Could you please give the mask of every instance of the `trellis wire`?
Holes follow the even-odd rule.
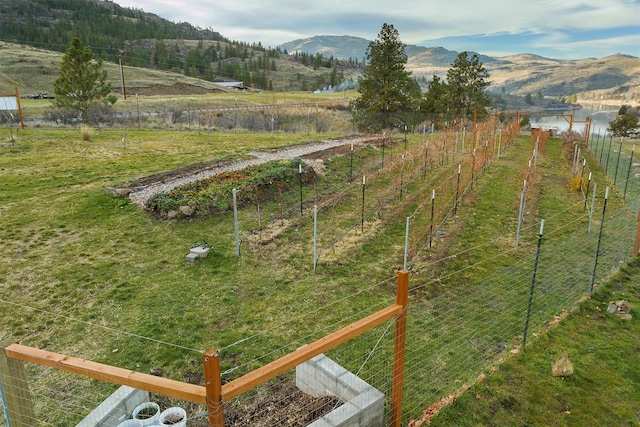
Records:
[[[520,350],[516,337],[522,333],[527,296],[533,265],[531,254],[525,254],[511,265],[463,288],[449,288],[438,297],[428,300],[414,299],[410,305],[408,333],[404,421],[418,418],[429,404],[475,380],[479,374],[510,351]],[[598,280],[602,281],[618,268],[630,255],[636,220],[632,205],[615,212],[600,224],[604,231],[601,245],[596,243],[597,235],[586,231],[580,220],[554,227],[554,217],[546,220],[547,236],[553,237],[567,227],[582,225],[567,237],[544,245],[539,259],[538,281],[540,285],[533,294],[530,327],[534,335],[543,331],[565,310],[570,310],[577,300],[589,292],[594,253],[599,250]],[[338,348],[331,354],[344,365],[357,372],[388,396],[391,380],[388,375],[389,345],[385,332],[374,332]],[[76,417],[96,403],[74,401],[76,395],[68,390],[56,388],[53,394],[48,386],[39,386],[35,391],[40,405],[47,400],[60,407],[81,408]],[[265,358],[269,359],[293,346],[305,343],[310,334],[294,339],[288,346],[265,351],[261,359],[246,362],[246,367]],[[330,331],[339,323],[358,317],[371,308],[367,307],[333,322],[321,326],[317,332]],[[637,199],[640,194],[636,181],[627,181],[630,198]],[[266,389],[272,392],[278,391],[287,380],[271,382]],[[43,376],[35,369],[29,374],[33,384],[39,384],[35,377]],[[54,383],[71,384],[70,380],[51,378]],[[232,345],[249,344],[251,337]],[[278,328],[294,325],[293,321],[278,325]],[[466,268],[451,274],[462,275]],[[265,337],[276,331],[267,329]],[[324,308],[334,311],[332,304]],[[454,200],[449,200],[448,205],[452,208]],[[421,288],[415,287],[412,292],[419,292]],[[290,398],[288,393],[281,400]],[[571,205],[567,210],[577,208]],[[360,352],[352,350],[360,347]]]

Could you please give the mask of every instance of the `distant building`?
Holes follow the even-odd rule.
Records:
[[[240,82],[213,82],[218,85],[229,89],[233,89],[241,91],[245,91],[249,88],[245,86],[243,81],[238,81]]]

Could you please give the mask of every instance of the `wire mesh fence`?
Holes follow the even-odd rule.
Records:
[[[458,147],[451,150],[447,163],[447,149],[435,148],[439,155],[429,164],[426,143],[386,160],[385,167],[379,169],[380,151],[363,152],[358,179],[315,199],[326,216],[322,221],[321,247],[328,251],[350,231],[359,228],[362,211],[344,212],[342,200],[357,200],[361,195],[360,177],[366,175],[373,194],[364,205],[367,223],[373,215],[380,215],[390,224],[408,211],[412,220],[408,235],[412,277],[406,337],[402,426],[430,415],[430,406],[478,381],[481,375],[509,354],[521,351],[527,324],[529,341],[554,324],[596,285],[606,279],[630,257],[637,225],[636,212],[640,186],[629,171],[625,180],[620,171],[633,169],[633,148],[628,156],[618,147],[617,157],[608,152],[609,166],[604,168],[615,186],[611,210],[605,211],[604,196],[608,182],[598,182],[593,213],[584,209],[582,201],[566,206],[566,210],[546,219],[539,254],[536,249],[539,218],[532,214],[522,229],[522,244],[513,245],[513,234],[499,236],[476,247],[450,254],[455,257],[474,259],[472,252],[485,250],[489,246],[497,248],[497,255],[435,277],[426,273],[437,265],[428,259],[429,241],[455,218],[455,210],[464,194],[480,181],[492,159],[482,151],[497,153],[495,145],[481,144],[481,152],[462,154],[462,145],[457,134],[448,140]],[[391,415],[390,400],[393,386],[394,322],[389,321],[329,351],[308,365],[291,370],[224,403],[225,425],[244,426],[307,425],[337,410],[347,417],[359,395],[366,402],[358,407],[371,409],[362,425],[389,425]],[[222,382],[227,383],[392,303],[386,290],[394,287],[395,277],[381,282],[359,287],[352,295],[270,324],[267,329],[223,345],[219,350],[223,365]],[[105,418],[106,409],[91,413],[114,393],[123,392],[115,385],[27,363],[24,378],[3,378],[3,383],[27,384],[33,408],[23,410],[28,425],[80,425],[86,417]],[[193,359],[190,376],[180,379],[186,383],[203,384],[198,350],[179,349],[160,342],[141,344],[129,336],[122,339],[131,349],[131,361],[158,351],[175,352],[177,358]],[[159,403],[159,411],[174,407],[186,408],[186,425],[208,425],[207,406],[152,394],[139,399]],[[133,415],[137,401],[132,400],[130,406],[115,410],[111,424],[102,424],[89,418],[88,425],[115,425]],[[298,217],[298,196],[293,189],[288,199],[290,205],[280,216]],[[433,173],[439,160],[442,168],[432,184],[424,184],[426,167]],[[533,192],[539,183],[527,166],[521,173],[531,178]],[[486,272],[471,282],[466,275],[470,269]],[[376,305],[359,296],[368,293],[379,295]],[[414,190],[431,186],[437,195],[436,203],[430,193]],[[400,251],[402,237],[397,236],[395,252]],[[277,204],[267,208],[279,213]],[[592,154],[597,160],[601,154],[595,150]],[[338,388],[330,389],[327,383],[336,384]],[[136,370],[133,361],[127,368]],[[1,416],[0,425],[8,425]]]

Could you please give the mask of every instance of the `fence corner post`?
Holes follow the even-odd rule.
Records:
[[[394,349],[394,355],[392,385],[391,416],[391,427],[401,427],[403,389],[405,354],[406,330],[407,313],[406,309],[408,304],[408,294],[409,272],[405,270],[398,271],[397,286],[396,304],[405,307],[401,314],[397,317],[395,326]]]
[[[6,340],[0,342],[0,394],[8,427],[27,427],[33,425],[35,417],[28,385],[28,379],[22,362],[8,358],[4,350],[15,341]]]
[[[219,352],[215,349],[208,349],[203,352],[203,359],[205,385],[207,398],[208,424],[212,427],[224,427],[224,408],[222,402],[220,367]]]

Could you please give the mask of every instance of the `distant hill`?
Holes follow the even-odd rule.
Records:
[[[127,82],[128,88],[143,93],[152,93],[154,87],[165,94],[170,86],[179,84],[177,75],[208,81],[242,81],[247,86],[261,90],[312,90],[338,84],[350,78],[350,70],[341,69],[335,61],[324,61],[316,66],[304,64],[274,49],[266,49],[262,45],[231,41],[212,29],[197,28],[188,23],[175,23],[138,9],[124,8],[110,1],[86,0],[0,0],[0,43],[5,42],[6,56],[0,59],[5,65],[0,68],[0,86],[13,87],[15,81],[26,92],[52,92],[60,56],[55,56],[49,61],[40,61],[47,56],[43,52],[63,52],[67,50],[72,36],[77,36],[84,45],[91,47],[94,57],[104,60],[106,65],[119,64],[122,55],[122,65],[136,67],[125,74],[141,77]],[[159,73],[140,73],[143,69],[166,72],[166,84],[158,83]],[[182,87],[188,92],[200,93],[204,85],[190,84]],[[115,89],[122,87],[115,72],[109,78],[115,78],[111,86]],[[42,52],[27,49],[27,44]],[[26,72],[35,67],[36,73]],[[9,63],[9,56],[17,58]]]
[[[1,0],[0,5],[0,40],[16,43],[27,43],[39,48],[64,52],[68,48],[71,37],[76,35],[86,45],[100,48],[95,54],[107,60],[116,60],[120,49],[124,49],[126,41],[149,39],[178,39],[227,41],[222,35],[209,29],[201,29],[186,23],[175,23],[138,9],[124,8],[110,1],[86,0]]]
[[[316,36],[308,38],[296,40],[280,45],[280,49],[290,54],[301,53],[305,53],[314,55],[318,53],[326,57],[332,57],[345,60],[351,59],[361,61],[362,63],[369,41],[363,38],[351,36]]]
[[[178,74],[195,80],[217,81],[242,81],[248,86],[262,90],[314,90],[355,81],[362,71],[362,64],[370,41],[352,36],[317,36],[285,43],[274,49],[265,49],[262,45],[231,41],[212,29],[202,29],[187,23],[175,23],[138,9],[124,8],[111,1],[87,0],[0,0],[0,41],[17,62],[10,62],[6,57],[4,68],[0,66],[0,86],[12,86],[17,81],[26,91],[51,92],[59,57],[43,62],[44,55],[35,55],[34,51],[19,52],[20,46],[31,45],[40,50],[65,52],[72,36],[78,36],[84,44],[91,47],[95,57],[118,65],[123,50],[123,65],[143,69],[168,72],[168,81],[176,82]],[[616,55],[598,59],[558,60],[525,53],[498,58],[477,54],[491,76],[489,90],[499,94],[565,96],[576,94],[583,99],[640,99],[640,59],[632,56]],[[407,68],[424,83],[436,75],[443,77],[459,53],[444,48],[407,45],[406,51],[408,58]],[[152,90],[145,88],[164,86],[147,82],[147,76],[131,83],[141,91]],[[33,65],[36,74],[24,71],[27,63]],[[162,74],[156,74],[150,80],[162,79]],[[120,86],[115,78],[113,88]],[[316,53],[327,59],[318,60]]]
[[[489,91],[509,93],[517,95],[538,94],[548,96],[580,94],[583,99],[617,98],[622,100],[640,98],[640,58],[620,54],[597,59],[569,60],[550,59],[535,54],[523,53],[502,57],[494,57],[478,54],[480,60],[490,74],[489,80],[491,84]],[[292,52],[298,51],[310,54],[320,53],[341,59],[356,58],[360,60],[365,56],[369,41],[365,39],[351,36],[316,36],[281,44],[280,48]],[[435,75],[445,78],[447,71],[460,53],[448,50],[442,47],[428,47],[408,45],[406,51],[408,57],[407,68],[417,77],[423,77],[428,81]]]

